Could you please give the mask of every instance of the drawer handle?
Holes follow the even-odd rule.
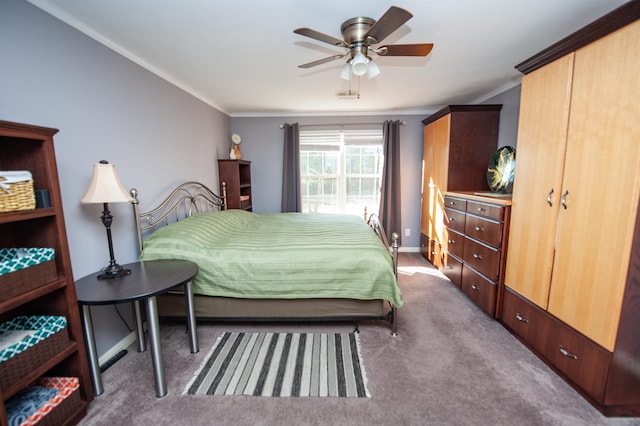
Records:
[[[516,313],[515,316],[518,321],[525,323],[529,323],[529,320],[524,317],[519,313]]]
[[[547,201],[549,205],[549,207],[551,207],[553,206],[552,202],[552,198],[551,197],[554,192],[554,191],[553,187],[548,194],[547,197]]]
[[[471,286],[472,290],[476,291],[480,291],[480,288],[476,285],[475,284]]]
[[[566,192],[562,195],[561,199],[561,203],[565,210],[566,208],[567,210],[567,202],[566,198],[569,193],[569,192],[567,189]]]
[[[479,212],[484,212],[487,210],[481,207],[478,207],[477,210]]]
[[[574,354],[573,354],[568,351],[561,345],[560,346],[560,350],[561,354],[567,357],[572,359],[576,360],[579,358]]]
[[[452,266],[448,265],[446,265],[446,268],[450,270],[454,269],[453,268]]]
[[[449,220],[450,222],[454,222],[456,220],[452,217],[450,217]]]
[[[455,244],[455,240],[453,240],[449,239],[448,242],[450,244]]]
[[[432,251],[431,254],[432,255],[437,255],[437,252],[436,251]]]
[[[480,232],[484,232],[484,228],[480,227],[481,226],[477,226],[476,225],[475,230]]]
[[[473,256],[476,259],[482,260],[483,259],[481,255],[476,253],[474,253]]]
[[[450,201],[449,204],[453,206],[457,205],[456,204],[456,202],[452,201]]]

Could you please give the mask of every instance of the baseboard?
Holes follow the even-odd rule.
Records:
[[[109,350],[99,357],[99,366],[104,364],[119,353],[121,351],[128,348],[132,343],[136,342],[136,333],[137,332],[133,331],[126,336],[109,349]]]
[[[410,252],[412,253],[416,252],[420,252],[420,247],[399,247],[399,252]]]

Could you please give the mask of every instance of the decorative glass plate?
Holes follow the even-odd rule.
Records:
[[[499,193],[504,193],[511,192],[514,177],[516,152],[514,148],[510,146],[506,146],[499,148],[493,156],[488,166],[487,175],[487,182],[492,192]]]

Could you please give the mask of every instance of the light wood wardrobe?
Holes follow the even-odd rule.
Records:
[[[502,322],[604,414],[640,416],[640,221],[639,217],[640,179],[640,2],[634,0],[518,66],[525,75],[522,84],[516,172],[513,195]]]
[[[438,268],[445,266],[443,245],[446,240],[444,234],[445,227],[444,194],[448,191],[490,191],[486,178],[487,166],[498,145],[499,124],[501,105],[449,105],[421,121],[424,125],[421,220],[421,254]]]

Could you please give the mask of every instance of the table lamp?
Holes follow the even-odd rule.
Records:
[[[99,203],[103,204],[103,212],[101,219],[106,229],[107,235],[110,258],[110,262],[108,266],[102,269],[102,274],[98,275],[97,279],[110,279],[117,278],[130,273],[130,269],[125,269],[115,261],[114,254],[111,231],[111,226],[113,218],[108,207],[108,203],[121,202],[131,202],[132,198],[123,186],[117,175],[114,164],[109,164],[106,160],[101,160],[100,162],[93,165],[93,174],[91,182],[85,195],[81,198],[80,202],[84,204]]]

